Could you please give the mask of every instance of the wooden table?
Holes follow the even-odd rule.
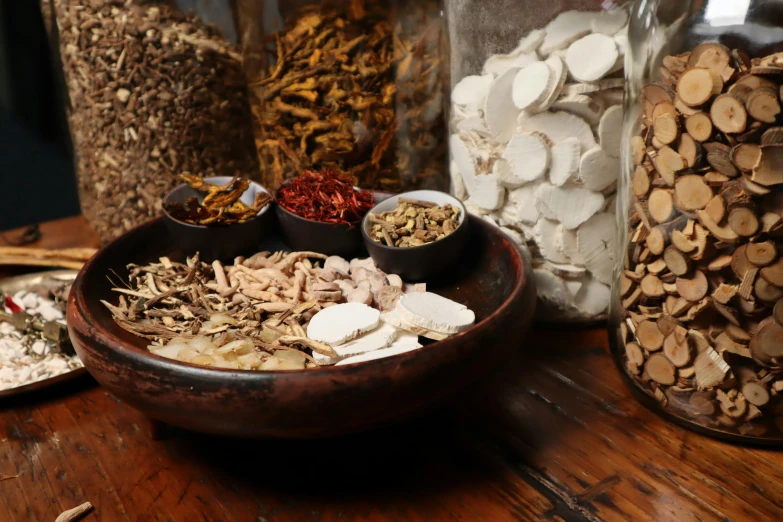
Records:
[[[216,439],[173,429],[164,440],[153,440],[147,421],[87,378],[76,384],[0,404],[0,475],[19,475],[0,482],[0,522],[52,521],[60,512],[88,500],[97,507],[85,520],[306,522],[311,521],[617,521],[783,521],[783,455],[774,451],[739,447],[712,440],[666,423],[631,398],[606,352],[607,336],[603,330],[533,332],[514,360],[482,386],[473,387],[429,415],[385,431],[337,440],[309,442],[246,441]],[[43,246],[87,245],[95,242],[80,217],[44,225]]]

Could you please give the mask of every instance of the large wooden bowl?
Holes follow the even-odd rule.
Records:
[[[272,372],[214,369],[178,362],[153,355],[145,349],[148,342],[118,327],[100,300],[116,303],[118,296],[107,277],[113,271],[126,278],[128,263],[145,263],[164,255],[174,259],[184,257],[172,245],[161,218],[134,229],[107,246],[84,265],[73,286],[66,313],[71,339],[86,368],[98,382],[119,398],[155,420],[205,433],[243,437],[314,438],[345,434],[396,422],[425,408],[471,382],[521,348],[535,310],[535,290],[528,266],[514,243],[499,230],[480,219],[472,218],[470,243],[459,267],[428,285],[429,289],[465,304],[476,312],[478,323],[468,331],[413,352],[361,364],[302,371]]]

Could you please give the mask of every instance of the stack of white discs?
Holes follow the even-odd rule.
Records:
[[[608,308],[614,262],[615,223],[614,196],[620,169],[620,144],[622,132],[623,68],[627,39],[627,11],[621,8],[600,12],[565,11],[543,28],[529,32],[509,54],[491,56],[484,64],[482,75],[464,77],[453,89],[450,145],[453,192],[466,203],[467,209],[499,226],[523,246],[530,249],[540,299],[564,320],[591,320],[603,316]]]

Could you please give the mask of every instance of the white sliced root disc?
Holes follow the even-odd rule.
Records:
[[[606,110],[601,118],[598,129],[598,135],[601,146],[608,155],[617,158],[621,156],[621,146],[623,123],[623,107],[620,105],[614,105],[606,109]]]
[[[521,110],[514,105],[512,96],[514,79],[519,69],[511,68],[493,81],[486,99],[484,110],[484,114],[488,129],[497,142],[506,143],[511,137]]]
[[[473,115],[458,121],[456,125],[456,129],[462,132],[475,133],[481,136],[489,138],[491,134],[487,128],[484,119],[478,115]]]
[[[588,35],[574,42],[570,45],[566,54],[566,64],[572,77],[581,82],[594,82],[600,80],[615,66],[619,53],[616,43],[612,37],[597,33]]]
[[[377,326],[380,320],[380,311],[360,303],[345,303],[323,309],[313,316],[307,328],[307,336],[311,339],[333,345],[343,344],[363,333],[373,329]]]
[[[409,333],[437,341],[446,339],[453,334],[438,332],[414,325],[404,320],[396,310],[392,310],[381,315],[382,320],[399,328]],[[417,293],[415,292],[405,292],[408,293]]]
[[[567,182],[574,179],[579,169],[581,158],[581,146],[579,140],[574,137],[570,137],[554,145],[551,149],[550,155],[551,155],[549,174],[550,182],[556,186],[562,186]]]
[[[460,135],[453,134],[450,138],[450,147],[452,156],[462,177],[466,190],[474,204],[486,210],[495,210],[502,206],[506,190],[500,185],[496,176],[492,174],[476,175],[475,161]]]
[[[381,359],[420,349],[423,346],[417,341],[410,340],[414,337],[418,340],[418,336],[407,335],[397,340],[388,347],[354,356],[342,360],[336,363],[335,366],[341,366]]]
[[[463,176],[470,176],[475,177],[476,173],[475,162],[471,154],[461,136],[453,133],[450,138],[450,149],[453,160],[457,167],[459,173]]]
[[[521,38],[515,49],[510,54],[512,56],[517,56],[521,54],[531,54],[535,52],[544,40],[546,32],[541,29],[534,29]]]
[[[538,50],[544,55],[548,55],[554,51],[566,48],[573,42],[587,34],[591,31],[591,20],[595,14],[579,11],[566,11],[561,13],[548,24],[545,28],[545,37]]]
[[[622,78],[609,78],[591,83],[583,83],[565,84],[561,92],[561,97],[569,96],[579,94],[586,94],[598,92],[610,89],[623,88],[625,80]]]
[[[535,234],[534,238],[543,257],[551,262],[564,264],[569,262],[568,258],[560,252],[557,246],[559,239],[557,235],[559,224],[555,221],[544,218],[538,220],[534,228]]]
[[[550,303],[559,308],[565,308],[572,303],[573,297],[562,279],[545,269],[534,269],[534,276],[538,297],[543,300]]]
[[[605,199],[603,195],[582,187],[570,185],[559,187],[548,185],[543,185],[536,190],[537,203],[537,209],[539,204],[546,206],[552,214],[556,216],[566,229],[572,230],[578,227],[590,218],[603,207]]]
[[[603,105],[598,101],[584,94],[577,94],[559,98],[550,107],[555,110],[561,110],[575,115],[584,119],[589,125],[593,126],[598,124],[603,113]]]
[[[583,257],[579,251],[577,239],[577,230],[569,230],[564,228],[560,236],[560,240],[558,246],[563,254],[567,256],[572,264],[579,266],[584,266],[585,262]]]
[[[573,281],[565,280],[564,283],[566,287],[574,298],[576,296],[583,285],[583,281]]]
[[[554,77],[554,82],[549,94],[542,103],[537,106],[535,110],[538,112],[548,110],[558,98],[565,84],[568,75],[566,69],[563,59],[559,56],[552,55],[545,62],[550,68],[552,70]]]
[[[513,86],[512,96],[514,103],[518,108],[523,110],[539,104],[546,99],[554,85],[555,78],[552,70],[545,62],[536,62],[530,64],[519,70],[514,79]]]
[[[598,192],[602,191],[616,182],[619,176],[620,167],[620,163],[618,159],[609,155],[599,146],[585,152],[581,158],[579,173],[579,178],[582,182],[585,188]]]
[[[570,45],[565,57],[565,62],[571,76],[578,81],[585,82],[596,82],[600,80],[615,68],[619,55],[617,45],[612,37],[595,33],[581,38]]]
[[[503,153],[502,158],[507,161],[511,169],[512,176],[520,182],[514,186],[521,186],[523,183],[536,180],[545,174],[550,164],[550,156],[548,140],[544,134],[534,132],[515,135],[508,143]]]
[[[452,159],[450,163],[450,168],[451,186],[452,192],[456,198],[463,200],[467,198],[468,196],[463,179],[456,162]]]
[[[598,12],[595,17],[591,20],[590,25],[593,32],[611,36],[616,34],[625,27],[628,21],[628,13],[626,9],[620,8],[616,8],[606,11]]]
[[[395,311],[400,315],[402,319],[414,325],[438,332],[449,333],[459,333],[475,323],[475,313],[465,306],[442,296],[430,292],[406,294],[402,296],[395,307]]]
[[[597,143],[589,125],[582,119],[566,112],[544,112],[520,118],[518,131],[536,131],[545,134],[554,145],[570,137],[576,137],[580,142],[583,152],[595,147]]]
[[[610,303],[611,293],[610,287],[592,278],[588,278],[583,283],[580,289],[574,297],[574,305],[585,314],[593,316],[605,313],[608,309]]]
[[[376,328],[344,344],[331,346],[340,357],[346,357],[387,347],[396,340],[400,330],[396,327],[382,321]]]
[[[480,106],[485,98],[494,79],[492,75],[474,75],[465,77],[459,81],[452,91],[452,103],[468,106]]]
[[[546,268],[556,275],[566,280],[577,280],[587,276],[587,269],[583,266],[579,266],[567,263],[555,263],[547,260],[547,261],[542,267]]]
[[[585,265],[594,277],[599,281],[607,285],[611,285],[614,266],[614,253],[616,237],[616,220],[614,215],[610,213],[598,213],[579,227],[577,234],[578,249],[585,261]]]
[[[527,184],[519,188],[509,191],[507,203],[503,208],[501,212],[501,217],[506,221],[512,224],[526,223],[531,225],[535,224],[539,217],[539,214],[536,207],[536,194],[537,190],[543,183],[541,180],[536,182]]]
[[[576,177],[576,173],[579,172],[579,164],[582,158],[582,148],[578,138],[567,138],[552,147],[549,169],[549,181],[556,186],[561,187]]]

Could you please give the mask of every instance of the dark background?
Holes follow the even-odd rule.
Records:
[[[62,103],[59,72],[54,69],[38,0],[0,0],[0,231],[79,213],[79,209],[69,141]]]

